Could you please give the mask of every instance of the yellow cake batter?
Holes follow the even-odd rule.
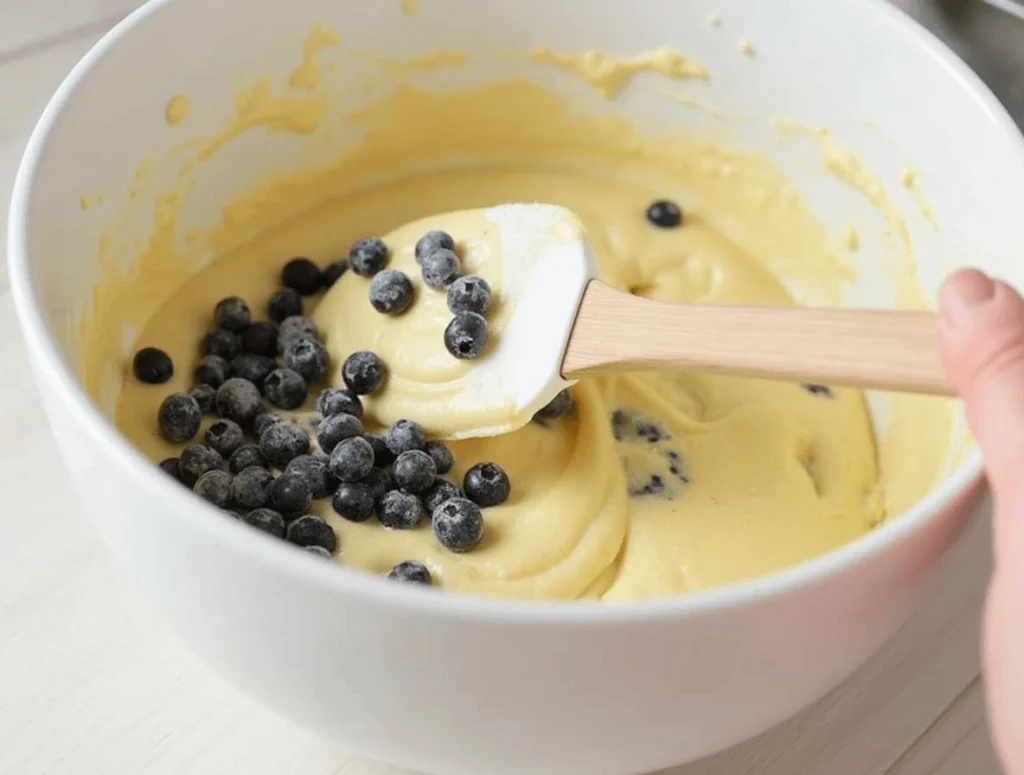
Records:
[[[199,272],[174,235],[181,205],[172,197],[158,202],[156,226],[126,274],[108,255],[96,299],[81,324],[82,376],[100,402],[112,374],[122,383],[115,414],[118,427],[153,461],[181,452],[157,434],[156,408],[169,391],[188,390],[201,336],[211,324],[213,306],[222,296],[242,295],[259,315],[289,257],[304,254],[323,264],[344,256],[351,241],[433,214],[519,201],[544,201],[566,206],[581,217],[607,283],[655,299],[692,302],[790,304],[780,276],[821,302],[835,303],[851,272],[837,243],[768,160],[751,153],[674,137],[643,135],[622,120],[569,113],[559,98],[527,81],[509,81],[470,91],[439,94],[406,87],[350,118],[366,128],[364,139],[322,170],[275,176],[229,203],[218,226],[197,240],[217,257]],[[443,588],[503,597],[562,600],[590,597],[619,601],[666,596],[757,576],[820,554],[868,531],[885,517],[890,484],[880,470],[863,393],[835,387],[825,396],[796,385],[689,373],[618,375],[584,380],[573,389],[576,414],[545,426],[533,423],[505,436],[452,442],[455,481],[474,463],[491,459],[506,469],[513,486],[508,503],[485,510],[486,537],[476,550],[460,556],[440,548],[426,523],[410,531],[385,531],[374,520],[358,525],[336,518],[327,499],[313,505],[338,530],[340,562],[380,574],[402,559],[423,561]],[[310,96],[308,117],[297,114],[298,98],[267,89],[242,109],[259,119],[247,128],[240,117],[224,136],[257,127],[299,126],[325,113],[322,97]],[[430,332],[400,338],[401,318],[385,321],[391,339],[381,347],[384,359],[442,358],[443,316],[437,316],[436,345],[424,344]],[[139,346],[158,346],[171,354],[176,376],[165,386],[141,385],[130,376],[130,354]],[[369,280],[346,272],[331,294],[351,307],[343,318],[377,332],[384,322],[365,299]],[[924,495],[941,471],[945,448],[901,471],[900,497]],[[648,204],[663,197],[680,203],[686,215],[681,229],[655,229],[643,216]],[[131,348],[121,341],[127,323],[139,327]],[[391,245],[402,268],[411,260],[404,245]],[[290,117],[274,115],[274,104],[286,105]],[[316,300],[306,300],[306,312],[315,314]]]

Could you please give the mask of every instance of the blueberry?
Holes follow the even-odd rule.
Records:
[[[674,228],[681,225],[683,217],[682,211],[676,203],[668,200],[657,200],[650,205],[646,212],[646,216],[650,223],[661,228]]]
[[[447,304],[450,311],[454,314],[461,312],[473,312],[484,316],[491,306],[491,290],[489,285],[483,278],[471,275],[456,278],[448,287],[447,294]]]
[[[683,483],[689,483],[690,479],[686,472],[685,467],[680,454],[674,450],[668,450],[667,457],[669,464],[669,472]]]
[[[385,469],[378,467],[373,467],[361,481],[361,483],[369,487],[374,504],[389,491],[395,487],[391,476]]]
[[[300,294],[292,288],[282,288],[274,293],[269,300],[267,306],[268,317],[275,323],[280,323],[291,316],[300,316],[302,312],[302,300]]]
[[[383,269],[389,258],[389,250],[383,241],[375,237],[368,237],[354,242],[350,248],[349,255],[349,264],[352,271],[361,276],[370,277]]]
[[[244,379],[233,377],[224,382],[218,390],[216,398],[216,409],[219,416],[234,421],[244,428],[248,428],[261,409],[261,397],[259,391],[254,384]]]
[[[254,419],[252,427],[254,436],[258,440],[267,427],[275,423],[285,421],[279,415],[271,413],[261,413]]]
[[[362,435],[363,427],[362,422],[354,416],[345,414],[339,414],[324,418],[319,424],[316,430],[316,438],[322,452],[329,455],[342,440]]]
[[[498,505],[506,501],[510,492],[510,481],[504,470],[497,463],[486,462],[475,465],[466,472],[463,483],[463,488],[467,497],[481,507],[486,507]]]
[[[215,410],[216,389],[208,384],[200,384],[191,390],[189,394],[198,404],[202,414],[213,414]]]
[[[167,353],[160,349],[153,347],[146,347],[139,350],[133,358],[133,374],[141,382],[149,384],[162,384],[170,380],[174,373],[172,360]]]
[[[287,541],[302,547],[319,546],[331,552],[335,551],[337,544],[337,539],[334,529],[324,520],[320,517],[312,515],[307,515],[301,517],[290,524],[287,530]]]
[[[454,463],[454,459],[451,451],[444,443],[435,440],[426,442],[424,450],[433,460],[438,475],[442,475],[448,473],[451,469]]]
[[[463,493],[455,484],[448,480],[438,478],[422,497],[428,516],[432,516],[437,507],[446,501],[455,498],[460,498],[464,497]]]
[[[307,258],[293,258],[283,268],[281,274],[281,285],[293,289],[303,296],[313,295],[319,291],[322,286],[322,274],[318,266]]]
[[[449,352],[455,357],[461,359],[474,359],[480,356],[488,341],[487,323],[484,317],[476,313],[470,312],[461,312],[456,314],[444,331],[444,343]]]
[[[390,315],[399,315],[408,309],[413,300],[413,289],[410,279],[402,271],[387,269],[376,274],[371,281],[368,292],[368,297],[371,304],[378,313]]]
[[[178,482],[182,482],[179,459],[174,457],[163,459],[159,464],[159,468]]]
[[[284,351],[284,359],[286,366],[300,375],[308,382],[321,378],[327,369],[328,354],[325,348],[319,341],[308,339],[299,339],[291,342]]]
[[[458,278],[461,270],[461,262],[453,250],[441,248],[426,254],[422,259],[421,264],[422,269],[421,273],[424,283],[429,287],[435,290],[444,290]]]
[[[355,395],[368,395],[378,390],[384,381],[385,369],[380,359],[375,353],[368,351],[357,351],[348,356],[342,365],[341,374],[346,385]]]
[[[424,451],[416,450],[411,450],[400,454],[394,462],[393,473],[396,484],[402,489],[408,492],[417,494],[422,493],[431,487],[437,475],[437,470],[433,458]]]
[[[301,375],[288,368],[278,368],[271,372],[265,379],[263,383],[264,393],[270,403],[281,409],[290,410],[298,408],[305,402],[308,392],[307,383]]]
[[[328,496],[336,483],[329,469],[329,459],[326,455],[318,454],[314,455],[304,454],[291,460],[285,469],[285,473],[296,474],[305,478],[308,482],[313,494],[314,499],[324,498]]]
[[[404,419],[400,419],[390,426],[385,435],[385,443],[393,455],[397,456],[404,452],[411,450],[423,450],[426,442],[424,429],[416,422]]]
[[[652,475],[642,486],[634,487],[629,490],[629,495],[632,497],[661,494],[665,489],[662,477],[658,475]]]
[[[322,277],[323,286],[330,289],[335,283],[348,269],[348,262],[342,259],[331,263],[323,270]]]
[[[230,486],[232,482],[232,476],[223,470],[215,469],[203,473],[194,484],[193,491],[201,497],[217,507],[224,507],[228,502]]]
[[[611,416],[611,423],[613,435],[616,440],[621,441],[630,433],[632,433],[632,420],[630,414],[622,410],[615,410]]]
[[[197,384],[209,385],[214,388],[218,388],[230,377],[230,365],[226,359],[217,355],[207,355],[201,359],[194,371],[194,379]]]
[[[243,439],[243,430],[236,422],[226,419],[220,419],[209,426],[205,434],[204,440],[206,445],[214,449],[224,457],[228,458],[241,446]]]
[[[303,549],[306,553],[319,558],[326,559],[332,559],[334,554],[321,546],[311,545],[303,547]]]
[[[278,333],[278,350],[282,355],[288,347],[296,341],[308,339],[319,341],[319,332],[314,322],[306,317],[299,315],[288,317],[281,322]]]
[[[483,535],[484,523],[480,507],[470,500],[463,498],[453,498],[443,503],[435,509],[432,515],[433,532],[439,543],[451,551],[460,553],[470,551],[478,545]]]
[[[670,434],[664,431],[655,423],[641,420],[636,423],[635,428],[637,436],[648,441],[650,443],[656,443],[666,438],[670,438]]]
[[[395,461],[395,456],[388,448],[384,436],[380,434],[366,434],[364,437],[370,444],[374,452],[374,465],[382,468],[390,465]]]
[[[250,466],[237,474],[231,482],[230,489],[230,499],[232,503],[241,508],[248,510],[259,508],[266,505],[270,496],[270,488],[274,480],[273,475],[265,468],[257,466]]]
[[[326,388],[319,395],[316,402],[316,409],[324,418],[338,414],[348,414],[362,419],[364,411],[360,399],[346,389]]]
[[[280,513],[268,508],[257,508],[250,512],[242,518],[243,522],[278,538],[284,538],[286,533],[286,524],[284,519]]]
[[[206,334],[201,343],[201,352],[202,356],[211,355],[217,355],[229,361],[241,352],[241,340],[238,335],[227,330],[218,328]]]
[[[230,457],[228,464],[229,469],[233,474],[237,474],[247,468],[255,466],[260,467],[266,467],[266,462],[257,444],[244,444],[237,449]]]
[[[427,255],[437,250],[442,249],[454,251],[455,245],[453,238],[446,232],[439,230],[432,230],[423,235],[417,242],[415,246],[415,259],[418,264],[422,264],[423,258]]]
[[[220,469],[223,463],[223,458],[217,451],[204,445],[195,444],[185,447],[180,457],[179,464],[182,480],[186,485],[193,486],[202,474],[213,470]]]
[[[339,516],[351,522],[364,522],[370,518],[374,511],[375,501],[371,487],[365,483],[355,482],[343,482],[337,488],[332,498],[332,507]]]
[[[238,334],[244,333],[251,321],[251,311],[246,301],[240,297],[234,296],[223,299],[217,303],[214,313],[214,319],[216,327]]]
[[[292,473],[279,475],[271,485],[270,494],[271,501],[282,514],[288,519],[305,514],[313,503],[312,491],[307,480],[299,474]]]
[[[834,397],[833,391],[828,386],[817,384],[801,384],[801,387],[813,395],[829,398]]]
[[[307,432],[295,423],[283,421],[278,423],[274,423],[264,430],[259,439],[260,450],[266,461],[271,465],[283,470],[287,464],[295,458],[308,452],[310,444]]]
[[[355,482],[365,477],[373,466],[374,458],[372,447],[365,439],[359,436],[354,436],[341,441],[333,449],[330,456],[330,471],[340,482]]]
[[[378,520],[383,527],[390,529],[411,529],[421,522],[424,515],[422,504],[417,496],[400,490],[391,490],[382,496],[377,503]]]
[[[249,325],[241,335],[242,348],[244,353],[269,357],[274,357],[277,353],[278,330],[274,323],[266,321],[260,321]]]
[[[392,568],[387,575],[387,578],[408,583],[416,583],[430,586],[432,583],[432,578],[428,570],[423,564],[413,561],[403,561]]]
[[[248,380],[258,387],[262,385],[267,376],[277,367],[276,360],[271,357],[252,354],[242,354],[233,359],[231,363],[231,375]]]
[[[568,389],[563,389],[545,406],[538,411],[535,416],[544,419],[555,419],[561,417],[567,413],[573,406],[573,401]]]
[[[158,411],[158,425],[162,437],[169,442],[180,443],[191,440],[198,432],[202,417],[202,413],[197,401],[189,395],[182,393],[172,393],[163,400]]]

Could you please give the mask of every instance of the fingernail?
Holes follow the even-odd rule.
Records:
[[[994,297],[995,291],[995,283],[983,273],[977,270],[965,270],[951,276],[945,280],[940,290],[939,299],[940,313],[949,323],[958,326],[968,323],[979,308]]]

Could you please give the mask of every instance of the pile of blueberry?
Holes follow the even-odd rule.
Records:
[[[433,290],[446,292],[447,304],[454,317],[445,329],[444,340],[447,350],[457,359],[474,359],[480,356],[488,342],[488,328],[485,316],[491,305],[491,290],[485,279],[472,275],[461,276],[461,262],[456,252],[453,238],[445,231],[436,230],[425,233],[415,244],[415,259],[421,268],[421,276],[425,285]],[[412,303],[413,289],[409,277],[399,270],[383,269],[389,257],[387,246],[378,238],[367,238],[354,244],[349,259],[354,271],[362,276],[372,276],[369,291],[369,301],[381,314],[398,315],[406,311]]]
[[[483,508],[501,504],[509,497],[510,481],[500,466],[486,461],[468,469],[461,487],[442,477],[453,469],[453,454],[442,442],[427,439],[422,427],[410,420],[399,420],[382,434],[364,433],[361,396],[377,392],[385,382],[387,369],[376,354],[365,350],[351,354],[340,367],[345,388],[323,388],[316,401],[316,417],[307,426],[281,417],[271,409],[298,410],[306,401],[310,385],[330,372],[329,358],[314,323],[302,314],[302,299],[332,285],[346,270],[346,262],[339,262],[322,271],[308,259],[294,259],[282,270],[282,287],[268,301],[268,321],[253,321],[249,305],[239,297],[227,297],[214,307],[215,328],[203,337],[191,392],[171,394],[160,404],[157,421],[161,436],[171,442],[186,445],[179,456],[162,461],[159,467],[200,496],[252,526],[327,558],[337,550],[338,536],[327,521],[309,513],[313,500],[328,498],[339,517],[361,523],[376,515],[384,529],[411,529],[428,517],[437,541],[451,552],[467,552],[479,544],[484,532]],[[138,351],[132,367],[137,380],[152,384],[166,383],[173,374],[173,361],[164,351],[149,346]],[[379,276],[388,251],[381,242],[372,238],[354,243],[349,257],[354,272]],[[394,567],[388,576],[400,580],[431,584],[429,570],[409,560]],[[204,415],[217,415],[199,443],[195,441]]]

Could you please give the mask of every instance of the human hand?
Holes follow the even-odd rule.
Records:
[[[994,572],[989,587],[983,627],[983,664],[989,715],[997,750],[1009,775],[1024,775],[1024,300],[1012,288],[974,269],[958,271],[945,280],[939,295],[939,338],[941,357],[951,383],[964,401],[968,422],[982,452],[993,497]]]

